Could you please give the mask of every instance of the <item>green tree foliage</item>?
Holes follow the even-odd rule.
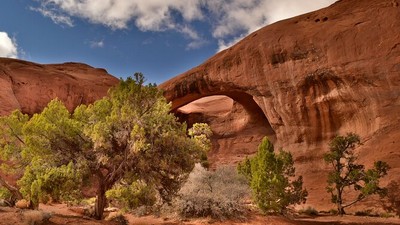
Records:
[[[22,149],[25,145],[25,142],[23,138],[23,127],[30,118],[26,115],[22,114],[19,110],[13,112],[8,116],[0,117],[0,158],[1,164],[0,169],[2,173],[10,175],[15,176],[22,173],[24,167],[28,162],[23,160],[21,155]],[[17,200],[22,199],[22,195],[19,191],[18,188],[10,184],[2,177],[0,177],[0,185],[7,189],[10,194],[9,198],[11,205]]]
[[[213,134],[211,129],[208,124],[204,123],[195,123],[188,131],[189,136],[193,139],[202,150],[202,153],[200,157],[201,162],[200,160],[201,165],[205,168],[209,168],[208,156],[207,158],[207,153],[211,148],[212,145],[210,139]]]
[[[24,175],[18,182],[22,194],[30,199],[33,208],[37,208],[40,201],[41,202],[46,202],[50,199],[55,202],[66,201],[73,201],[81,198],[81,191],[83,184],[84,177],[80,169],[75,167],[77,166],[71,162],[67,165],[62,165],[57,167],[51,166],[45,163],[38,165],[33,165],[38,162],[32,162],[33,164],[26,167]]]
[[[88,171],[79,171],[83,168],[86,169],[84,163],[86,163],[79,151],[90,144],[82,136],[78,121],[74,120],[71,115],[62,102],[56,99],[50,102],[44,110],[40,114],[36,114],[23,125],[21,138],[24,142],[20,149],[20,153],[21,157],[24,162],[29,162],[24,168],[24,175],[18,182],[21,191],[26,199],[29,199],[33,208],[37,208],[40,200],[44,201],[50,194],[54,200],[69,200],[69,194],[73,194],[71,188],[79,187],[84,173],[88,173]],[[64,187],[66,191],[61,190]],[[63,180],[68,178],[71,180]]]
[[[141,181],[134,181],[129,184],[125,183],[125,181],[121,181],[120,183],[115,185],[112,189],[106,192],[107,198],[112,199],[113,205],[125,208],[127,210],[135,209],[140,206],[151,206],[155,204],[157,199],[156,193],[153,187],[148,185]]]
[[[75,111],[74,116],[80,123],[83,136],[90,140],[91,145],[88,151],[93,159],[87,160],[92,171],[97,176],[98,182],[97,198],[95,210],[96,217],[101,218],[106,200],[105,192],[127,175],[136,177],[136,178],[152,185],[158,190],[163,200],[169,201],[174,194],[178,191],[180,186],[194,166],[194,160],[198,155],[201,148],[191,139],[186,134],[186,127],[177,121],[174,115],[169,113],[171,107],[166,102],[160,91],[153,85],[144,85],[144,78],[142,74],[135,74],[135,79],[129,78],[125,81],[121,81],[117,87],[110,90],[109,97],[98,101],[92,105],[79,107]]]
[[[253,199],[264,213],[269,213],[273,212],[284,213],[287,207],[292,204],[305,203],[308,193],[303,187],[302,175],[295,179],[295,169],[292,155],[288,152],[281,150],[277,153],[274,152],[274,148],[266,136],[262,141],[258,148],[258,152],[253,158],[247,159],[239,164],[238,167],[239,172],[249,179],[251,188],[253,192]]]
[[[208,124],[204,123],[196,123],[188,130],[189,136],[190,136],[195,139],[195,141],[199,143],[200,146],[207,151],[211,148],[211,143],[209,138],[213,135],[211,129]]]
[[[329,151],[324,156],[325,162],[331,165],[332,171],[329,173],[327,182],[328,182],[327,190],[331,195],[331,201],[336,204],[339,215],[345,214],[344,209],[360,201],[373,194],[377,194],[384,195],[387,191],[383,188],[379,187],[379,179],[386,175],[389,168],[388,164],[386,162],[378,161],[375,162],[373,168],[366,170],[364,165],[358,164],[356,162],[358,157],[354,154],[354,150],[360,143],[360,138],[357,134],[349,133],[345,136],[336,136],[329,144]],[[344,204],[343,194],[346,187],[349,188],[353,187],[353,188],[358,194],[355,200]]]
[[[105,193],[123,180],[141,181],[155,188],[159,193],[163,200],[168,201],[178,191],[180,186],[185,180],[203,149],[194,138],[186,136],[186,126],[178,122],[174,115],[170,113],[170,106],[155,85],[145,85],[143,74],[137,73],[134,78],[123,80],[114,88],[110,89],[108,96],[90,105],[81,105],[71,114],[59,100],[52,100],[40,114],[35,114],[31,119],[17,112],[4,120],[12,119],[16,126],[0,121],[7,131],[1,134],[1,153],[12,152],[12,156],[22,162],[29,162],[24,164],[25,172],[19,183],[23,194],[35,204],[50,194],[53,197],[65,200],[66,196],[72,197],[76,194],[65,190],[72,189],[78,190],[89,176],[96,178],[95,184],[97,191],[95,210],[95,217],[101,220],[107,200]]]

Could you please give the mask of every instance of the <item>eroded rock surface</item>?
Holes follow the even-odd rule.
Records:
[[[44,65],[14,59],[0,58],[0,115],[6,115],[16,109],[20,109],[23,113],[33,114],[41,111],[51,99],[58,98],[64,102],[70,111],[80,104],[87,104],[101,98],[106,95],[109,88],[117,83],[118,79],[108,74],[106,70],[94,68],[85,64],[77,63],[52,64]]]
[[[260,119],[276,138],[275,145],[291,151],[294,155],[298,173],[303,174],[305,183],[310,192],[309,203],[321,206],[322,202],[328,203],[323,207],[329,210],[329,197],[325,191],[327,168],[322,159],[322,155],[328,149],[327,144],[334,135],[355,132],[362,136],[363,146],[358,149],[360,161],[370,167],[375,160],[388,161],[392,168],[386,180],[400,179],[400,34],[400,0],[341,0],[327,8],[269,25],[253,33],[232,47],[215,55],[201,65],[162,84],[161,88],[165,90],[165,95],[172,103],[174,109],[178,109],[182,106],[202,97],[216,95],[226,95],[242,106],[248,115]],[[212,151],[221,153],[216,159],[231,158],[236,155],[235,148],[247,148],[247,153],[254,152],[259,140],[255,139],[246,145],[244,141],[229,147],[222,145]],[[213,127],[221,127],[219,119],[208,118]],[[237,135],[248,133],[244,127]],[[235,123],[243,117],[231,115],[235,117]],[[260,109],[265,119],[258,115]],[[225,125],[227,133],[231,126]],[[257,103],[255,107],[251,100]]]

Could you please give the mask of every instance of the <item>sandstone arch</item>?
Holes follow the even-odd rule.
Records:
[[[207,95],[224,94],[237,98],[235,94],[245,93],[251,96],[263,112],[276,134],[278,141],[282,147],[297,146],[307,149],[324,146],[335,134],[351,130],[365,137],[373,135],[388,124],[392,117],[399,118],[392,113],[399,109],[400,92],[398,79],[400,71],[399,63],[400,59],[400,33],[393,33],[393,30],[400,30],[400,15],[399,4],[394,4],[392,0],[339,1],[327,8],[269,25],[251,34],[232,47],[217,54],[198,66],[160,85],[165,92],[165,97],[171,102],[174,109],[186,103]]]
[[[221,92],[206,92],[206,94],[201,94],[197,93],[197,94],[192,96],[188,95],[184,98],[172,101],[172,111],[175,111],[181,107],[201,98],[218,95],[222,95],[231,98],[234,102],[239,104],[242,106],[249,116],[249,120],[252,122],[257,122],[265,126],[268,132],[267,133],[275,136],[275,133],[268,120],[262,110],[254,100],[252,96],[246,92],[228,91],[223,91]]]
[[[320,209],[330,209],[329,201],[325,205],[323,199],[329,199],[321,179],[326,180],[326,166],[323,162],[322,155],[327,149],[327,143],[336,134],[343,134],[347,132],[357,132],[363,139],[363,146],[358,149],[360,161],[370,167],[376,159],[388,162],[392,168],[387,179],[399,179],[400,169],[399,162],[400,153],[395,149],[400,149],[400,32],[393,32],[400,30],[400,0],[347,0],[337,2],[327,8],[272,24],[251,34],[232,47],[217,54],[198,66],[160,85],[175,110],[183,104],[202,97],[216,94],[245,93],[251,96],[269,122],[277,138],[276,145],[292,152],[294,156],[298,174],[303,174],[306,186],[312,189],[307,203],[318,205]]]
[[[181,121],[185,121],[190,128],[194,123],[203,122],[209,124],[213,132],[211,139],[212,143],[212,150],[208,153],[209,161],[213,167],[217,165],[215,163],[222,164],[229,164],[237,162],[247,156],[254,154],[257,150],[257,146],[264,136],[268,136],[273,143],[276,139],[275,133],[262,111],[255,102],[251,96],[245,93],[228,93],[228,95],[213,95],[201,98],[187,104],[175,110],[175,113]]]

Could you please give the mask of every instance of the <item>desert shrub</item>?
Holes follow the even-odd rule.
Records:
[[[265,213],[285,213],[289,205],[296,204],[305,203],[308,192],[303,187],[302,175],[295,179],[295,171],[294,162],[291,153],[281,150],[278,152],[274,152],[274,147],[266,136],[259,145],[257,155],[238,164],[238,171],[247,178],[251,186],[254,201],[261,210]]]
[[[145,216],[151,214],[155,215],[156,216],[159,210],[159,207],[157,205],[153,207],[149,206],[148,206],[142,205],[144,206],[139,206],[130,213],[137,217],[140,217]]]
[[[314,208],[310,206],[307,207],[307,208],[300,210],[299,211],[300,214],[304,214],[310,216],[317,216],[319,214],[317,210]]]
[[[127,219],[125,217],[121,212],[112,212],[110,213],[109,213],[107,217],[104,219],[107,221],[113,221],[117,223],[119,225],[127,225],[129,224]]]
[[[338,213],[337,209],[330,209],[329,212],[331,215],[338,215]]]
[[[375,211],[374,213],[371,209],[367,209],[365,210],[357,211],[353,214],[356,216],[362,216],[375,217],[379,217],[379,213],[378,215]]]
[[[213,133],[210,127],[207,123],[194,123],[192,129],[191,127],[188,131],[189,136],[203,149],[200,156],[200,163],[204,168],[208,168],[209,164],[208,160],[207,153],[211,148],[212,144],[210,139],[213,134]]]
[[[384,218],[389,218],[394,217],[394,215],[390,213],[386,212],[382,212],[384,213],[380,213],[379,216],[379,217]]]
[[[214,219],[222,220],[230,218],[235,218],[237,219],[243,217],[245,213],[245,209],[242,203],[243,199],[249,194],[249,190],[246,179],[238,174],[234,168],[230,167],[221,167],[214,171],[209,171],[205,169],[198,164],[196,164],[187,181],[181,189],[179,193],[179,197],[174,204],[181,217],[207,217],[209,216]]]
[[[151,206],[157,201],[156,194],[156,190],[150,186],[147,185],[143,182],[137,182],[135,181],[128,185],[122,182],[114,186],[111,190],[107,191],[106,196],[111,200],[114,205],[128,209],[135,209],[141,206]]]
[[[29,225],[33,225],[46,224],[52,216],[52,213],[35,210],[28,210],[23,212],[23,216],[24,218],[25,224]]]

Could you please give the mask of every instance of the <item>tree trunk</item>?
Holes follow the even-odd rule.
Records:
[[[106,207],[106,201],[107,201],[105,193],[106,192],[105,187],[105,186],[101,180],[97,191],[96,201],[95,203],[94,216],[96,219],[101,220],[103,216],[105,205]]]
[[[343,206],[342,208],[342,203],[339,203],[338,201],[337,205],[338,215],[343,216],[345,213]]]
[[[338,193],[337,198],[337,205],[338,215],[343,216],[345,213],[343,206],[342,192],[341,191],[339,187],[337,190]]]
[[[36,210],[40,209],[39,208],[39,202],[35,202],[31,200],[29,202],[29,209]]]
[[[106,191],[107,191],[106,186],[106,182],[105,182],[103,174],[99,171],[97,175],[98,182],[97,191],[96,201],[94,207],[94,218],[99,220],[103,219],[104,208],[105,208],[107,202]]]

